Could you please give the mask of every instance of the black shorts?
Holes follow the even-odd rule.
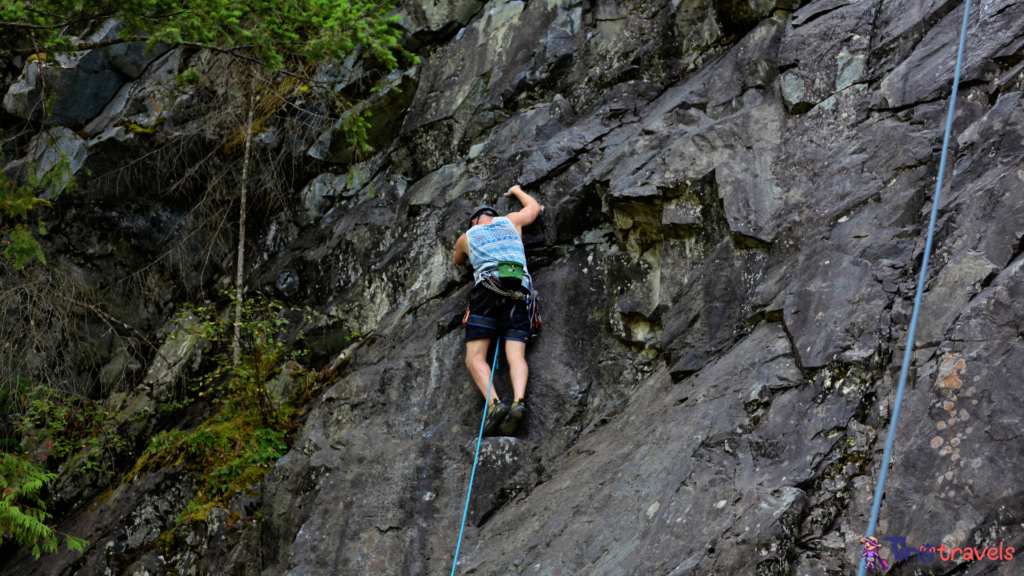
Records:
[[[483,339],[490,339],[497,335],[504,339],[525,342],[529,342],[531,338],[531,326],[527,301],[504,297],[478,284],[471,292],[469,299],[469,312],[466,324],[466,342]]]

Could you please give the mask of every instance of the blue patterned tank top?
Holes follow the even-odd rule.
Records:
[[[523,286],[528,289],[532,280],[526,267],[526,261],[523,243],[512,222],[507,217],[495,217],[489,224],[473,226],[467,233],[470,261],[474,271],[475,284],[479,284],[488,275],[496,276],[498,271],[498,265],[500,261],[513,261],[521,263],[524,269]]]

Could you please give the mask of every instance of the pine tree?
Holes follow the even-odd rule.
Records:
[[[105,45],[141,40],[148,42],[211,48],[256,61],[271,71],[281,69],[290,58],[307,64],[329,59],[341,60],[359,45],[389,67],[395,67],[396,60],[392,50],[396,48],[399,31],[393,25],[398,18],[386,16],[394,6],[393,0],[246,0],[90,0],[14,0],[0,3],[0,28],[24,33],[32,48],[0,50],[0,56],[88,49],[99,45],[73,45],[72,37],[86,29],[89,23],[113,18],[125,25],[118,38],[95,43]]]

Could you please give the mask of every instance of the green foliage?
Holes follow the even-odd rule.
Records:
[[[74,191],[76,183],[67,155],[61,152],[54,164],[47,169],[37,160],[26,163],[22,170],[21,180],[6,173],[0,173],[0,244],[6,243],[2,252],[3,258],[14,258],[13,267],[19,271],[33,259],[46,263],[45,255],[33,233],[32,228],[40,235],[46,235],[46,226],[40,217],[34,227],[28,224],[32,211],[51,206],[50,202],[39,197],[46,195],[56,197],[63,191]],[[57,143],[51,138],[48,143],[52,148]]]
[[[215,398],[217,402],[228,404],[232,412],[252,412],[253,417],[260,418],[268,426],[280,421],[280,402],[275,401],[266,387],[268,380],[279,371],[282,364],[300,357],[304,352],[290,350],[282,337],[289,322],[284,307],[280,302],[260,297],[243,299],[241,306],[239,344],[242,361],[236,366],[233,362],[233,349],[234,323],[212,305],[188,307],[181,312],[181,319],[193,314],[200,321],[181,324],[191,326],[191,337],[214,343],[218,351],[213,357],[215,368],[199,380],[200,385],[207,386],[222,381]],[[311,309],[294,310],[308,321],[320,316]],[[225,295],[231,302],[231,310],[235,309],[235,294],[226,290]]]
[[[46,512],[45,504],[39,495],[40,490],[48,483],[56,479],[56,475],[35,464],[21,459],[9,453],[0,452],[0,544],[3,544],[5,538],[10,538],[20,547],[27,548],[37,560],[42,552],[51,553],[56,552],[58,547],[57,537],[61,534],[45,523],[52,516]],[[65,538],[64,544],[69,550],[82,551],[88,545],[87,541],[64,534]]]
[[[8,244],[3,251],[4,258],[14,258],[15,261],[13,265],[15,269],[20,270],[29,262],[34,259],[39,261],[45,263],[46,259],[41,247],[31,232],[24,224],[18,223],[9,231]],[[40,233],[43,233],[41,228]]]
[[[357,110],[344,115],[342,118],[338,129],[343,135],[345,139],[351,146],[359,151],[365,153],[373,150],[367,143],[368,136],[367,132],[371,125],[369,121],[371,114],[369,110]]]
[[[253,486],[258,485],[274,463],[286,453],[285,431],[254,427],[254,421],[243,414],[235,414],[225,411],[190,432],[174,430],[156,435],[140,462],[150,465],[176,465],[187,461],[189,467],[199,475],[198,492],[179,517],[179,521],[202,520],[212,507],[240,492],[251,492]]]
[[[196,70],[190,67],[182,73],[174,75],[179,86],[191,86],[193,87],[201,85],[203,81],[202,75]]]
[[[31,2],[17,0],[0,2],[0,29],[6,22],[48,27],[32,30],[33,38],[48,50],[58,52],[72,50],[71,36],[80,33],[87,22],[115,18],[125,25],[119,36],[125,40],[146,39],[151,47],[157,43],[205,45],[227,50],[244,51],[272,71],[282,68],[288,59],[297,58],[307,62],[315,62],[330,58],[340,61],[359,45],[392,69],[396,64],[394,53],[398,41],[397,16],[387,16],[395,4],[390,0],[251,0],[244,2],[229,0],[38,0]]]
[[[102,466],[94,456],[119,443],[120,449],[128,447],[126,441],[115,435],[111,436],[111,416],[91,401],[68,399],[40,388],[33,388],[25,378],[14,378],[0,389],[0,449],[0,545],[9,537],[20,547],[27,548],[38,559],[42,553],[57,552],[60,537],[64,537],[64,545],[71,550],[82,551],[89,543],[85,541],[59,532],[46,522],[51,518],[39,493],[43,487],[56,479],[57,475],[48,471],[46,465],[76,453],[82,448],[87,457],[77,461],[82,469],[100,471]],[[37,449],[29,461],[23,444],[35,445]]]
[[[128,441],[119,431],[122,423],[102,405],[87,399],[65,397],[47,389],[38,388],[25,396],[25,405],[19,427],[22,434],[33,433],[45,438],[43,446],[45,451],[39,456],[44,459],[53,458],[60,461],[82,454],[76,462],[81,469],[96,472],[108,471],[102,457],[104,453],[126,452],[130,447]],[[143,418],[144,414],[138,414],[136,418]]]
[[[157,434],[130,475],[146,467],[184,464],[198,476],[198,493],[179,517],[179,521],[200,520],[215,506],[224,507],[236,493],[249,492],[261,482],[274,463],[287,452],[285,437],[295,426],[292,419],[297,412],[297,405],[307,400],[310,384],[318,378],[315,374],[304,370],[290,376],[298,378],[299,383],[290,399],[278,398],[267,387],[268,382],[279,373],[284,363],[297,357],[302,353],[289,351],[283,338],[288,322],[283,304],[262,298],[248,298],[243,301],[240,329],[241,362],[235,367],[232,362],[234,323],[212,305],[188,307],[181,314],[182,319],[191,316],[198,318],[198,322],[180,322],[191,330],[186,337],[206,340],[214,344],[213,370],[195,380],[197,396],[209,399],[218,407],[216,414],[192,431],[173,430]],[[308,309],[294,311],[307,321],[320,316]],[[233,292],[224,293],[233,301]]]

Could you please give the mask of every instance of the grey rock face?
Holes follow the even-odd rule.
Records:
[[[120,483],[100,505],[67,511],[60,528],[94,540],[86,555],[11,560],[3,569],[13,574],[101,573],[438,574],[450,572],[483,404],[465,369],[462,320],[472,277],[449,260],[472,205],[489,202],[504,212],[518,207],[500,194],[519,182],[546,207],[537,222],[523,231],[530,269],[540,292],[542,335],[529,348],[528,412],[514,438],[484,439],[457,574],[569,575],[852,574],[859,557],[904,348],[935,181],[961,3],[936,1],[692,2],[493,2],[408,3],[401,20],[425,55],[421,70],[395,76],[416,85],[385,103],[377,149],[368,157],[346,156],[329,140],[294,148],[342,163],[309,175],[292,193],[289,209],[256,221],[259,267],[253,284],[294,304],[313,306],[327,316],[307,332],[310,368],[347,366],[310,407],[292,445],[256,494],[166,542],[167,518],[191,489],[181,471],[164,470]],[[1024,219],[1024,105],[1020,3],[995,0],[976,4],[915,354],[878,534],[906,536],[908,545],[1022,545],[1020,390]],[[126,110],[164,65],[160,59],[117,96],[97,119],[87,164],[146,155],[147,141],[108,132],[121,117],[172,122],[181,111]],[[110,236],[156,246],[180,208],[153,202],[133,226],[111,226]],[[82,266],[94,265],[97,278],[115,277],[116,269],[80,235],[67,241]],[[893,572],[982,574],[993,565],[900,562]],[[94,184],[73,200],[78,211],[109,209],[114,193]],[[503,363],[493,383],[502,399],[513,393]],[[364,72],[352,62],[350,74],[335,74],[340,87]],[[191,286],[209,287],[220,277],[196,275]],[[128,369],[111,351],[108,374]],[[146,373],[172,375],[173,366],[156,363]],[[349,340],[353,332],[374,336],[358,347]],[[251,507],[261,507],[264,522],[251,523]],[[287,146],[268,132],[262,144]]]
[[[926,299],[922,301],[921,315],[916,334],[916,346],[921,347],[933,346],[939,342],[952,322],[970,299],[999,269],[977,252],[967,252],[956,260],[945,265],[936,277],[935,282],[929,291]]]
[[[190,315],[180,323],[167,327],[171,336],[161,348],[142,380],[142,385],[134,392],[117,392],[110,394],[103,408],[112,416],[104,433],[121,435],[127,445],[136,445],[155,432],[157,411],[160,404],[172,401],[180,396],[184,378],[200,364],[204,343],[192,337],[189,329],[197,320]],[[72,457],[64,466],[60,477],[51,487],[51,505],[59,509],[74,509],[82,502],[93,498],[116,481],[114,472],[115,458],[121,457],[116,448],[104,450],[91,445]],[[100,463],[99,470],[84,465],[89,458]],[[122,361],[117,356],[111,363],[115,370]],[[162,526],[149,540],[159,535],[168,526]]]
[[[794,275],[791,293],[784,305],[786,327],[793,335],[793,343],[803,366],[811,368],[822,367],[841,351],[858,360],[865,359],[876,353],[879,340],[876,330],[878,323],[877,315],[889,301],[881,285],[875,278],[869,262],[853,258],[839,252],[823,252],[810,259]]]
[[[151,62],[152,66],[147,67],[144,72],[135,76],[135,80],[122,86],[99,115],[95,116],[84,128],[90,138],[90,147],[110,138],[124,139],[130,137],[130,132],[120,124],[128,122],[142,128],[151,128],[159,122],[166,120],[178,95],[173,92],[178,84],[175,76],[182,64],[182,55],[180,50],[173,50],[165,53]]]
[[[829,96],[866,79],[868,58],[874,17],[878,9],[878,3],[870,1],[816,3],[809,4],[796,12],[791,20],[792,30],[787,33],[779,52],[779,63],[790,69],[781,76],[780,83],[784,100],[791,111],[795,113],[806,111]]]
[[[347,113],[351,114],[362,113],[367,114],[369,125],[366,130],[366,143],[373,150],[387,147],[399,133],[404,117],[409,105],[416,93],[418,82],[419,69],[414,67],[412,70],[391,72],[382,88]],[[348,164],[365,155],[355,151],[345,138],[345,134],[336,127],[327,147],[319,140],[307,154],[318,159],[328,158],[333,162]]]
[[[964,9],[960,8],[946,15],[922,38],[912,53],[883,79],[879,89],[879,96],[888,107],[895,108],[936,98],[948,92],[953,70]],[[999,66],[992,66],[993,61],[1019,52],[1024,44],[1024,8],[1019,3],[1007,0],[983,5],[978,16],[969,23],[969,33],[974,43],[966,53],[960,82],[989,81],[998,75]],[[938,83],[937,78],[947,78]]]
[[[42,99],[43,75],[52,95],[56,93],[63,105],[54,107],[47,120],[50,124],[61,126],[80,125],[98,114],[125,81],[124,77],[111,67],[101,51],[95,49],[55,63],[63,69],[58,73],[51,64],[41,64],[37,59],[27,63],[21,77],[8,91],[4,98],[4,107],[7,112],[21,118],[38,120],[43,118]]]
[[[415,1],[404,4],[399,11],[402,26],[419,40],[428,42],[435,38],[453,34],[455,30],[464,25],[479,11],[483,4],[478,0],[455,0],[438,2]]]
[[[87,144],[79,135],[64,127],[59,127],[44,132],[33,138],[30,144],[30,156],[9,163],[3,170],[23,182],[29,178],[29,170],[33,170],[32,177],[41,180],[55,169],[60,162],[66,161],[66,169],[57,183],[58,194],[64,190],[68,182],[83,165],[87,156]],[[44,193],[45,199],[50,199],[50,190]]]
[[[7,112],[20,118],[38,120],[44,117],[41,102],[44,78],[48,97],[55,95],[57,99],[54,108],[47,116],[47,124],[78,129],[99,114],[126,81],[138,77],[150,62],[166,49],[154,54],[144,55],[145,45],[141,41],[80,52],[42,65],[36,60],[27,63],[20,78],[8,90],[4,98],[4,107]]]

